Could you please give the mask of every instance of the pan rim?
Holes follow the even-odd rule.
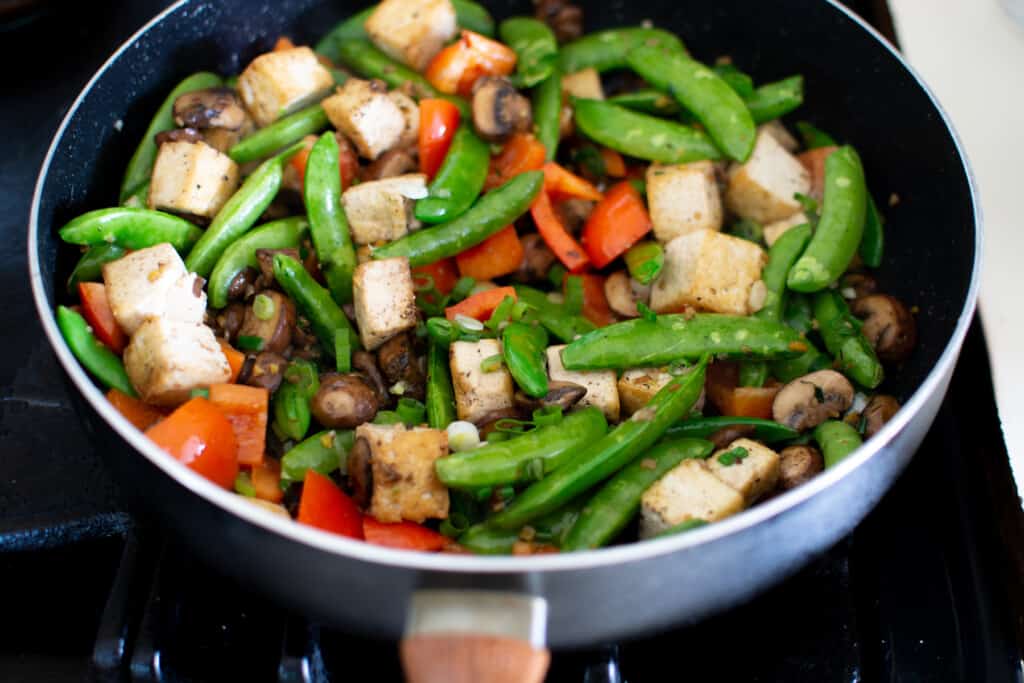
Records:
[[[348,559],[398,568],[469,575],[575,571],[643,561],[713,542],[760,525],[822,494],[877,456],[915,417],[939,388],[955,364],[977,307],[983,243],[983,217],[975,176],[961,140],[949,116],[920,75],[884,36],[837,0],[822,0],[874,38],[916,82],[938,113],[953,142],[967,180],[975,228],[972,270],[965,301],[953,332],[940,357],[897,415],[873,438],[844,461],[804,485],[719,522],[680,535],[582,552],[521,557],[496,557],[454,554],[433,554],[396,550],[338,536],[283,518],[222,489],[159,449],[134,428],[107,400],[67,347],[57,326],[55,315],[46,294],[38,248],[40,202],[51,164],[84,99],[112,65],[145,34],[157,27],[165,18],[196,0],[178,0],[143,25],[113,52],[82,89],[69,108],[52,139],[35,184],[30,211],[27,243],[30,283],[40,322],[59,362],[90,405],[123,440],[181,486],[235,517],[292,541]]]

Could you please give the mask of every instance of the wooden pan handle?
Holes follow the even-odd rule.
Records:
[[[401,642],[400,650],[407,683],[542,683],[549,666],[551,653],[545,648],[537,648],[524,640],[508,637],[459,633],[410,635]]]

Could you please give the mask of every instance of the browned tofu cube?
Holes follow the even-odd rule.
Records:
[[[449,455],[446,431],[419,427],[408,429],[403,424],[389,425],[363,424],[356,429],[356,437],[365,439],[370,446],[373,488],[369,513],[380,522],[395,523],[405,520],[420,523],[430,518],[443,519],[448,516],[449,506],[448,490],[436,476],[434,464],[437,459]]]

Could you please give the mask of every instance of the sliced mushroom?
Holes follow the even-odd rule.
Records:
[[[367,382],[376,393],[379,405],[383,406],[389,401],[389,394],[385,383],[376,362],[375,356],[371,353],[364,351],[358,351],[353,354],[352,361],[352,367],[361,374]]]
[[[321,376],[319,389],[311,402],[311,412],[320,424],[328,428],[352,429],[363,423],[371,421],[376,416],[378,409],[377,397],[373,389],[359,375],[330,373]]]
[[[872,397],[862,412],[862,418],[864,422],[864,437],[869,438],[875,435],[900,409],[898,401],[892,396],[879,394]]]
[[[417,169],[417,163],[409,151],[402,149],[393,149],[384,153],[361,171],[361,179],[365,181],[376,180],[398,176],[412,172]]]
[[[875,294],[855,299],[851,305],[852,313],[865,320],[861,331],[874,348],[880,359],[891,362],[900,362],[907,358],[916,344],[916,323],[912,315],[905,305],[893,296],[881,294]]]
[[[782,490],[789,490],[806,482],[824,470],[824,462],[821,454],[816,448],[806,445],[786,447],[780,454],[780,463],[779,486]]]
[[[607,278],[604,285],[605,295],[612,310],[621,316],[634,318],[640,315],[637,304],[641,302],[649,305],[651,288],[649,285],[642,285],[637,281],[629,277],[626,271],[617,271]]]
[[[244,126],[248,120],[248,115],[235,91],[230,88],[211,88],[183,94],[174,101],[173,111],[175,123],[180,126],[198,129],[220,128],[232,130],[236,130]]]
[[[520,391],[516,392],[515,397],[516,405],[526,410],[531,411],[541,408],[553,406],[559,406],[563,411],[567,411],[577,404],[587,393],[586,387],[571,382],[554,380],[549,382],[549,391],[543,398],[537,398],[531,397]]]
[[[359,507],[364,508],[368,507],[372,498],[373,483],[372,462],[372,451],[368,441],[364,438],[359,438],[355,442],[347,457],[346,467],[349,487],[351,491],[353,500]]]
[[[783,387],[776,396],[773,403],[773,419],[778,422],[798,431],[803,431],[815,427],[828,419],[839,416],[852,405],[854,394],[853,385],[841,374],[833,370],[820,370],[798,378]]]
[[[265,388],[271,393],[275,392],[281,385],[288,362],[282,355],[273,352],[262,351],[253,358],[253,363],[250,371],[244,382],[245,385]]]
[[[384,377],[390,386],[401,383],[403,389],[400,395],[420,400],[425,398],[426,379],[417,357],[414,352],[411,337],[407,334],[400,334],[385,342],[377,351],[378,364]]]
[[[583,11],[581,7],[561,0],[539,0],[536,5],[535,17],[544,22],[550,27],[559,43],[569,42],[583,35]]]
[[[251,293],[258,274],[256,270],[252,268],[246,267],[235,276],[229,285],[227,295],[229,300],[240,300],[244,299]]]
[[[237,337],[238,333],[241,328],[244,321],[246,307],[238,301],[230,304],[217,315],[215,321],[217,326],[221,331],[223,337],[229,341],[233,341]]]
[[[154,139],[155,143],[158,147],[169,142],[185,142],[194,143],[202,141],[203,138],[199,131],[193,128],[179,128],[157,133]]]
[[[525,234],[521,239],[524,255],[515,276],[518,281],[526,283],[544,280],[557,259],[538,233]]]
[[[296,323],[296,311],[293,302],[287,297],[279,292],[267,290],[259,295],[270,299],[271,305],[266,307],[267,311],[261,311],[265,318],[261,318],[256,312],[257,308],[263,308],[260,303],[255,301],[247,307],[243,324],[239,331],[239,335],[258,337],[263,340],[262,350],[280,353],[286,350],[291,343],[293,331]]]
[[[558,203],[555,207],[556,211],[567,230],[574,234],[579,232],[597,204],[593,201],[582,199],[569,199]]]
[[[735,440],[751,436],[755,430],[752,425],[732,425],[720,429],[709,435],[708,440],[711,441],[718,450],[726,448]]]
[[[472,105],[473,124],[478,134],[487,141],[497,142],[503,140],[514,133],[529,130],[532,124],[532,113],[530,101],[517,90],[506,78],[484,77],[477,80],[474,86]]]
[[[840,280],[840,291],[845,295],[851,291],[854,296],[849,298],[856,299],[877,293],[878,285],[876,279],[872,276],[866,273],[858,272],[851,272],[844,275]]]
[[[520,419],[525,415],[522,411],[515,407],[511,407],[503,409],[491,411],[478,417],[472,422],[477,426],[481,440],[485,439],[492,432],[499,421],[505,419]]]
[[[266,283],[273,283],[275,279],[273,263],[274,256],[277,254],[283,254],[291,257],[298,261],[302,261],[299,250],[295,248],[280,248],[276,249],[258,249],[255,251],[261,275]]]

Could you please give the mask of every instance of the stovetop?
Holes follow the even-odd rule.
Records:
[[[135,520],[121,509],[115,487],[71,406],[68,386],[36,322],[25,270],[25,225],[33,183],[48,142],[73,97],[112,48],[167,3],[161,0],[105,1],[88,3],[50,2],[53,14],[0,27],[0,54],[5,58],[0,93],[0,230],[0,291],[6,292],[0,367],[0,577],[6,590],[0,629],[0,680],[9,681],[336,681],[365,678],[359,671],[371,670],[375,681],[400,680],[394,644],[321,629],[204,567],[155,528]],[[701,623],[619,644],[596,644],[588,651],[556,652],[549,681],[657,681],[678,679],[748,681],[1021,681],[1024,529],[996,416],[984,339],[977,321],[970,333],[947,399],[916,459],[878,507],[855,532],[794,577],[749,603]],[[891,36],[891,23],[882,0],[848,3]]]

